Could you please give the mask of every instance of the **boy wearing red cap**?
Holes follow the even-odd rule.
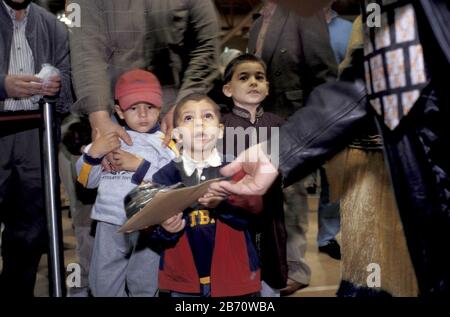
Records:
[[[145,180],[149,180],[156,171],[171,161],[175,156],[174,150],[162,146],[163,134],[160,130],[158,121],[162,103],[160,82],[152,73],[137,69],[126,72],[118,79],[115,89],[116,111],[121,120],[125,120],[125,127],[134,144],[130,146],[120,140],[116,132],[101,135],[97,129],[94,142],[86,147],[83,155],[77,162],[78,181],[88,188],[98,188],[98,194],[90,217],[97,221],[96,233],[89,277],[90,288],[94,296],[156,296],[158,289],[158,270],[159,256],[138,242],[135,248],[128,235],[118,233],[119,227],[125,223],[126,217],[123,200],[128,192]],[[115,165],[120,167],[120,171],[107,171],[102,169],[101,160],[112,151]]]

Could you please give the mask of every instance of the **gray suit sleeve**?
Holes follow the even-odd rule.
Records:
[[[108,54],[107,50],[109,46],[105,30],[106,24],[104,20],[104,10],[102,10],[102,1],[82,0],[72,1],[80,5],[81,13],[81,26],[71,28],[70,43],[74,89],[78,99],[73,108],[73,112],[81,114],[88,114],[92,112],[104,110],[110,112],[112,111],[110,103],[112,99],[108,71]]]
[[[209,0],[200,1],[196,0],[191,2],[190,13],[190,27],[193,31],[197,45],[190,53],[190,59],[188,67],[184,73],[181,87],[176,101],[180,100],[185,96],[195,92],[206,93],[211,89],[213,81],[218,76],[218,45],[219,27],[217,14],[213,3]]]

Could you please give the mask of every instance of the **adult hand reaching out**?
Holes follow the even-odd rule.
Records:
[[[243,195],[263,195],[275,180],[278,174],[276,167],[271,162],[269,157],[264,152],[260,143],[249,148],[238,156],[233,162],[221,169],[222,176],[231,176],[241,171],[245,172],[245,176],[239,181],[235,183],[228,181],[222,181],[211,184],[208,192],[214,195],[232,194]]]
[[[118,137],[124,141],[127,145],[132,145],[132,141],[131,138],[125,130],[125,129],[118,124],[112,121],[110,114],[106,111],[97,111],[89,114],[89,118],[93,133],[98,130],[101,135],[105,135],[109,133],[113,132],[117,133]],[[113,157],[111,152],[103,159],[102,164],[103,168],[107,171],[116,171],[121,170],[116,165],[115,167]],[[92,135],[92,139],[95,140],[96,135]]]
[[[117,134],[114,132],[110,132],[104,135],[101,134],[97,128],[96,131],[95,139],[91,147],[88,152],[89,156],[96,158],[102,158],[107,154],[111,152],[120,148],[120,143]]]

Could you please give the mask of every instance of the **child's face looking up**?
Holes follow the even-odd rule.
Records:
[[[147,132],[154,127],[157,122],[159,117],[160,109],[150,104],[146,103],[140,103],[132,106],[125,111],[123,111],[116,105],[116,110],[120,118],[124,120],[131,130],[143,133]]]
[[[196,153],[202,155],[210,151],[216,146],[217,140],[223,136],[223,126],[220,122],[213,105],[212,106],[208,100],[193,101],[188,101],[182,106],[176,123],[175,136],[178,140],[182,142],[183,150],[191,154],[191,157],[197,160],[202,160],[203,156],[198,158],[194,157]]]
[[[257,62],[245,62],[238,65],[233,73],[231,81],[224,86],[223,89],[224,94],[228,97],[232,97],[235,103],[239,106],[257,106],[265,99],[268,94],[268,84],[263,66]]]

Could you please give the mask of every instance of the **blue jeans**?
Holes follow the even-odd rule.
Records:
[[[319,247],[326,245],[329,241],[334,239],[340,229],[340,207],[339,202],[334,203],[330,203],[329,198],[329,184],[326,175],[325,169],[322,167],[320,167],[321,190],[319,202],[318,215],[318,225],[319,225],[317,238],[317,242]]]

